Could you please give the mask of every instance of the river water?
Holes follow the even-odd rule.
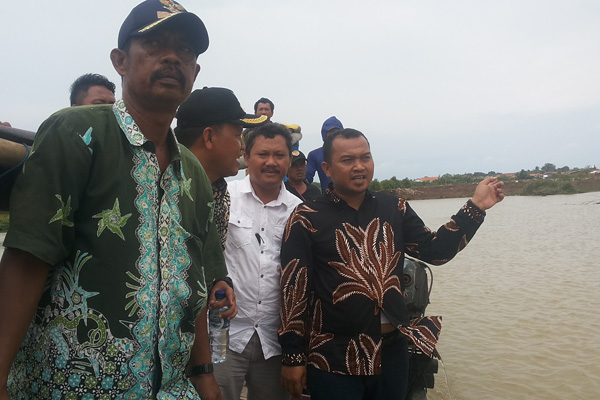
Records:
[[[429,390],[429,399],[600,399],[600,322],[597,314],[600,309],[600,192],[582,194],[539,197],[509,197],[487,212],[486,220],[469,245],[454,259],[444,266],[432,267],[434,280],[431,301],[426,314],[443,316],[443,327],[438,347],[442,358],[434,389]],[[411,205],[431,229],[436,229],[464,203],[465,199],[410,201]]]
[[[435,387],[429,391],[429,400],[532,399],[600,399],[600,323],[597,313],[600,309],[600,245],[600,192],[575,195],[539,197],[509,197],[488,212],[486,220],[467,248],[445,266],[433,267],[433,289],[428,314],[443,316],[443,328],[438,348],[443,359],[436,377]],[[466,199],[416,200],[410,202],[429,227],[436,229],[460,208]]]

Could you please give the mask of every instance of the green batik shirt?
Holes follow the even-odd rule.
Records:
[[[13,398],[68,399],[147,399],[198,399],[196,391],[183,373],[194,341],[194,321],[206,303],[206,282],[227,275],[222,250],[213,219],[214,205],[210,182],[197,159],[186,149],[178,145],[170,130],[168,138],[172,161],[161,174],[153,143],[145,138],[121,100],[111,106],[74,107],[58,111],[40,126],[31,154],[13,188],[10,228],[4,243],[5,247],[22,249],[49,263],[52,267],[38,308],[10,374],[9,393]]]

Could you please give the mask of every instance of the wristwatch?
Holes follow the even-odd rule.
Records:
[[[208,374],[213,373],[213,365],[214,364],[210,363],[209,364],[205,364],[197,365],[193,366],[189,365],[185,368],[185,376],[188,377],[198,376],[204,374]]]

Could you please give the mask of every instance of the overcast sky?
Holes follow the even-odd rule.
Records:
[[[268,97],[276,103],[274,121],[300,124],[304,136],[299,148],[306,153],[322,144],[320,130],[323,120],[335,114],[345,125],[362,131],[370,140],[375,161],[376,179],[432,176],[470,172],[516,172],[549,163],[573,168],[600,163],[600,2],[571,0],[470,0],[309,1],[182,0],[182,5],[199,16],[207,27],[211,43],[207,52],[198,58],[201,70],[194,87],[217,86],[231,88],[249,113],[258,97]],[[22,129],[33,130],[54,111],[69,105],[69,86],[79,75],[90,72],[103,74],[117,84],[120,98],[120,80],[109,60],[110,49],[116,47],[118,31],[124,18],[139,1],[113,0],[65,0],[58,2],[22,0],[4,5],[0,25],[0,119]]]

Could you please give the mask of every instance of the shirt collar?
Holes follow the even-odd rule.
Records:
[[[154,145],[145,136],[128,111],[124,101],[121,99],[113,104],[113,111],[117,121],[123,133],[131,145],[139,147],[143,147],[147,150],[154,152]],[[171,128],[168,129],[167,140],[171,162],[177,161],[181,161],[181,154],[178,143]],[[176,172],[179,168],[175,168]]]
[[[334,191],[334,189],[333,182],[330,182],[327,187],[326,191],[325,192],[326,198],[327,198],[332,202],[336,204],[343,204],[349,207],[346,202],[346,201],[339,197]],[[375,198],[374,194],[372,193],[367,189],[365,193],[365,197],[362,203],[361,202],[361,206]]]
[[[295,205],[291,203],[296,197],[288,191],[282,180],[281,184],[280,189],[278,196],[276,200],[269,203],[273,206],[278,206],[282,204],[289,205]],[[250,193],[256,199],[260,201],[258,197],[255,193],[250,181],[250,175],[247,175],[240,184],[239,192],[246,193]]]
[[[215,181],[212,185],[213,193],[215,198],[219,197],[223,195],[227,192],[227,183],[224,178],[219,178],[219,179]]]

